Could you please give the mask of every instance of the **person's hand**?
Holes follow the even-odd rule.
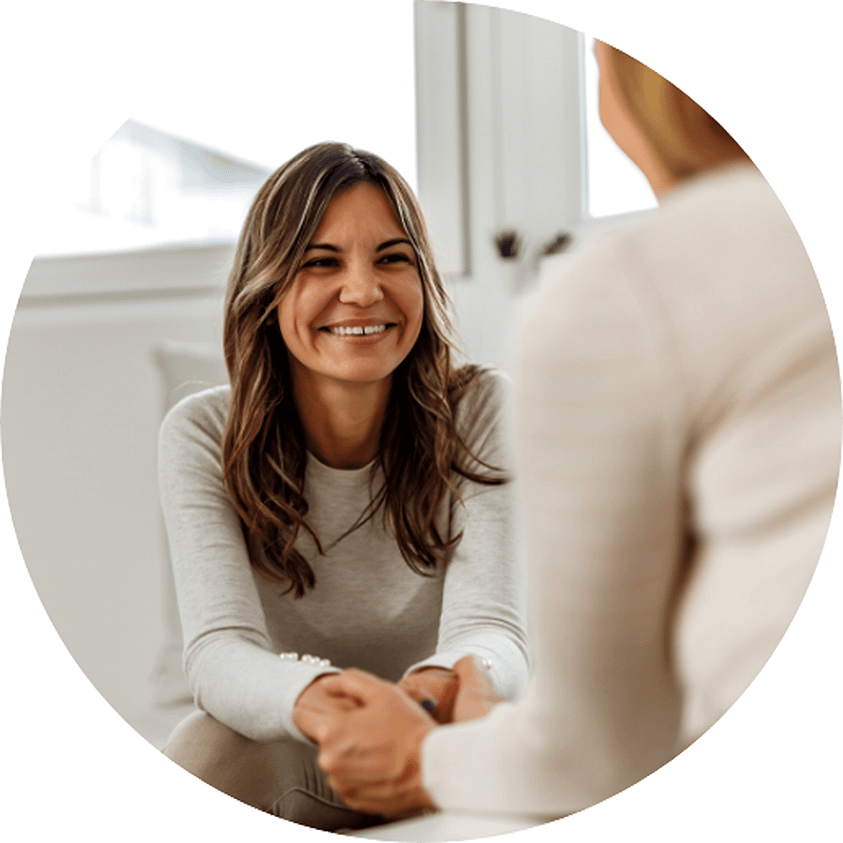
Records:
[[[298,697],[294,706],[292,716],[293,722],[306,737],[317,742],[314,735],[317,725],[321,722],[326,722],[338,714],[358,707],[358,703],[353,698],[343,694],[331,691],[325,684],[325,680],[333,674],[323,674],[310,683]]]
[[[355,699],[357,705],[327,718],[318,718],[313,727],[314,740],[320,745],[319,764],[327,775],[330,784],[352,809],[392,817],[406,815],[423,808],[435,807],[421,780],[420,750],[424,737],[438,725],[420,706],[397,686],[356,668],[323,678],[327,694]]]
[[[439,724],[451,722],[454,701],[457,689],[458,681],[456,674],[450,669],[438,667],[423,667],[400,680],[397,684],[409,697],[423,706]]]
[[[465,656],[455,664],[453,671],[457,679],[458,685],[452,711],[452,721],[456,723],[485,716],[495,705],[505,700],[494,689],[488,671],[483,665],[482,660],[474,656]]]

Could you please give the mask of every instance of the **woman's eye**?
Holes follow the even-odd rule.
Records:
[[[338,265],[336,258],[316,258],[318,259],[313,259],[302,264],[301,269],[310,268],[315,268],[332,267]]]
[[[309,269],[320,269],[335,268],[340,266],[340,260],[335,257],[326,257],[312,258],[301,265],[300,270]],[[402,264],[412,265],[414,262],[414,258],[408,254],[397,252],[380,256],[376,262],[381,265]]]

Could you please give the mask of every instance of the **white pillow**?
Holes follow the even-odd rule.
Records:
[[[168,341],[162,341],[153,347],[152,353],[159,372],[164,408],[164,414],[180,400],[190,394],[212,387],[228,383],[228,377],[221,348],[209,343],[199,343]]]

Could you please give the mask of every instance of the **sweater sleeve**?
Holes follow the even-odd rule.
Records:
[[[273,651],[241,526],[223,485],[220,457],[220,444],[227,399],[227,387],[190,396],[175,406],[164,420],[159,437],[159,486],[172,561],[185,644],[184,667],[197,706],[239,733],[256,740],[268,740],[288,735],[307,742],[292,720],[292,710],[299,693],[317,676],[335,669],[281,660]]]
[[[454,507],[452,531],[464,533],[446,570],[437,649],[431,657],[410,667],[407,673],[424,666],[432,665],[450,668],[463,656],[476,655],[490,662],[490,674],[497,691],[507,699],[514,699],[525,687],[529,670],[526,624],[526,575],[522,550],[517,540],[512,481],[495,487],[466,481],[462,488],[462,503]],[[505,452],[505,420],[507,380],[503,374],[488,371],[481,374],[476,399],[465,400],[466,410],[461,413],[460,423],[469,446],[475,455],[486,463],[509,471],[511,460]]]

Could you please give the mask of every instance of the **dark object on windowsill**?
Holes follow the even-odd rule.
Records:
[[[506,230],[501,232],[494,237],[494,242],[498,251],[499,257],[505,260],[513,260],[518,258],[521,248],[522,242],[520,237],[516,231],[512,230]]]

